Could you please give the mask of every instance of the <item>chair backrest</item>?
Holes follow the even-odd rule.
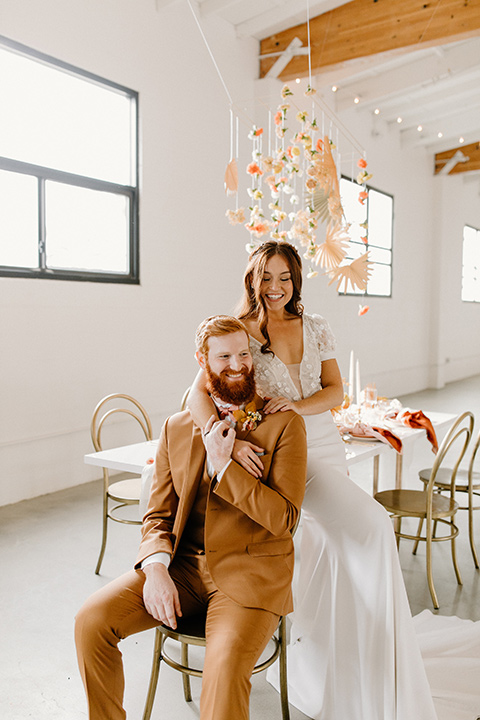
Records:
[[[473,448],[469,464],[468,475],[469,479],[469,483],[473,483],[473,476],[474,466],[477,454],[480,447],[480,430],[479,432]]]
[[[181,400],[180,410],[182,411],[185,410],[188,397],[191,387],[189,386],[184,393]]]
[[[126,394],[116,393],[104,397],[97,405],[93,414],[90,428],[91,432],[92,441],[96,451],[102,451],[102,431],[106,420],[119,413],[125,414],[133,418],[138,422],[144,433],[146,440],[152,440],[153,436],[151,422],[146,411],[140,403],[132,397]],[[114,402],[118,400],[117,407],[111,407],[102,414],[106,406]]]
[[[438,471],[448,453],[456,443],[456,460],[452,467],[451,482],[451,494],[454,495],[456,474],[467,449],[472,434],[474,423],[474,417],[471,412],[466,411],[457,418],[445,436],[440,446],[434,461],[431,472],[427,491],[433,491],[433,485]]]

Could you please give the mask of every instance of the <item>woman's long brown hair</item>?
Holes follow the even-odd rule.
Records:
[[[303,307],[301,303],[302,273],[302,265],[300,256],[294,246],[282,241],[278,242],[271,240],[263,243],[250,254],[244,277],[244,293],[237,311],[237,315],[241,320],[253,318],[258,320],[260,331],[266,342],[261,347],[261,353],[274,353],[270,348],[270,339],[267,328],[268,314],[264,301],[261,295],[261,284],[264,276],[266,263],[275,255],[280,255],[286,262],[290,271],[293,287],[292,298],[284,308],[291,314],[300,317],[303,313]]]

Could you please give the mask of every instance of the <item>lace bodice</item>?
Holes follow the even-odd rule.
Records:
[[[308,397],[321,389],[321,362],[335,357],[336,342],[328,322],[319,315],[311,315],[304,313],[302,317],[303,323],[303,355],[300,367],[300,380],[303,398]],[[295,401],[300,400],[301,396],[292,379],[286,365],[276,356],[261,353],[261,342],[250,336],[250,347],[254,363],[257,385],[259,394],[263,396],[274,397],[281,395]]]

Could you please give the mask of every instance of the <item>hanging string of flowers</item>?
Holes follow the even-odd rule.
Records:
[[[305,110],[298,110],[295,116],[296,126],[292,131],[289,125],[292,92],[286,84],[281,91],[281,101],[273,117],[274,133],[276,148],[263,153],[264,131],[254,125],[248,135],[252,143],[251,160],[245,170],[250,179],[248,216],[245,207],[227,210],[226,214],[231,225],[243,224],[251,237],[245,248],[250,252],[268,238],[289,241],[303,249],[303,257],[310,261],[309,278],[318,276],[318,266],[330,277],[329,284],[336,282],[336,287],[346,292],[350,284],[353,289],[365,290],[371,270],[371,264],[368,259],[368,251],[351,262],[346,261],[349,245],[349,225],[346,221],[341,199],[338,174],[334,154],[337,147],[327,133],[323,132],[324,118],[322,118],[322,133],[316,117],[316,107],[313,101],[311,114]],[[366,184],[372,176],[367,170],[367,164],[363,156],[358,162],[357,182],[361,187],[358,199],[362,205],[368,196]],[[317,243],[318,223],[326,223],[326,236],[323,242]],[[368,226],[364,223],[362,241],[368,243]],[[309,84],[304,96],[313,97],[316,91]]]

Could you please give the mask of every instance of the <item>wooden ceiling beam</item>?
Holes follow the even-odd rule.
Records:
[[[413,49],[444,44],[480,35],[480,2],[476,0],[397,0],[353,0],[348,3],[316,17],[310,20],[311,52],[311,64],[312,74],[317,74],[349,60],[407,47]],[[308,46],[307,24],[303,23],[263,39],[260,44],[260,56],[272,53],[282,53],[296,36],[302,41],[304,46]],[[309,75],[308,56],[295,56],[279,76],[284,80]],[[260,60],[260,77],[264,77],[276,59],[270,57]]]
[[[468,145],[462,145],[458,147],[435,155],[435,175],[440,174],[450,160],[452,160],[457,153],[461,153],[467,160],[463,162],[459,154],[460,159],[448,170],[447,174],[451,175],[476,170],[480,170],[480,142],[476,142]]]

